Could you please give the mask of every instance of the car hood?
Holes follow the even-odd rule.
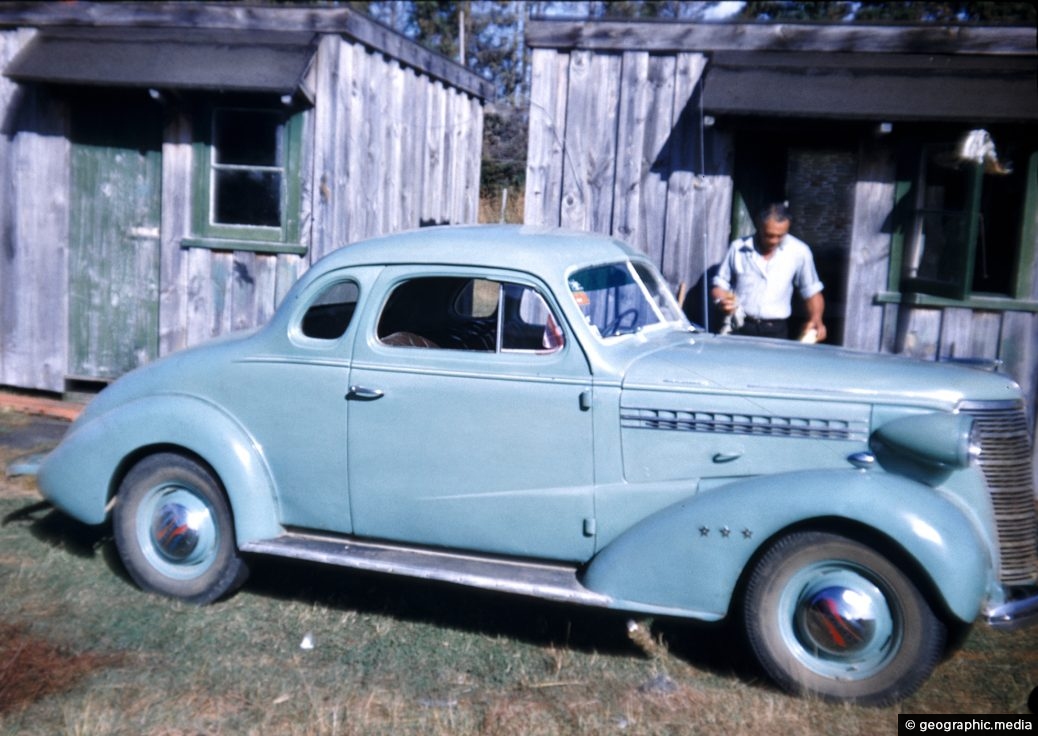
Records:
[[[695,335],[683,337],[633,360],[625,372],[623,383],[625,389],[663,389],[683,391],[736,392],[748,395],[781,396],[905,404],[953,409],[962,400],[998,401],[1019,399],[1019,387],[1009,378],[1001,374],[945,363],[937,363],[820,345],[803,345],[796,342],[726,336]]]

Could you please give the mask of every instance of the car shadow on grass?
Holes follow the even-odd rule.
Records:
[[[0,521],[0,527],[15,524],[25,524],[30,534],[36,539],[56,549],[60,549],[73,556],[88,559],[101,557],[110,571],[129,585],[133,584],[119,557],[109,525],[90,526],[77,521],[54,508],[48,501],[31,503],[6,515]]]
[[[389,616],[402,621],[426,624],[480,635],[505,637],[536,646],[563,648],[579,652],[632,657],[653,656],[629,634],[628,621],[648,622],[642,615],[553,602],[442,583],[379,574],[278,558],[249,556],[251,574],[243,590],[262,597],[360,613]],[[750,682],[760,682],[760,673],[747,651],[742,635],[731,622],[709,623],[671,619],[651,619],[652,640],[665,642],[666,652],[700,671]],[[102,559],[111,572],[130,586],[134,585],[123,566],[108,525],[92,526],[79,523],[44,502],[30,504],[0,519],[1,524],[25,524],[34,538],[77,557]]]
[[[759,682],[761,675],[744,642],[744,638],[732,622],[707,623],[674,619],[647,620],[643,615],[559,603],[467,587],[273,558],[251,557],[250,562],[251,575],[244,589],[258,595],[348,611],[392,616],[400,620],[448,628],[481,635],[505,637],[542,647],[563,647],[580,652],[632,657],[651,656],[629,633],[629,621],[650,622],[653,639],[664,641],[667,652],[695,668],[721,677],[735,677],[745,682]]]
[[[77,557],[90,558],[94,557],[110,535],[104,526],[89,526],[72,519],[54,508],[46,501],[32,503],[8,514],[0,521],[0,525],[25,524],[33,537],[53,547],[60,548]]]

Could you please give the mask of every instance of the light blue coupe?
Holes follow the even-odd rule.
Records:
[[[650,261],[609,237],[507,227],[425,229],[344,247],[309,269],[265,328],[169,356],[116,382],[96,397],[40,470],[39,488],[54,505],[89,525],[110,522],[129,575],[143,588],[201,604],[228,594],[245,580],[249,554],[277,555],[616,609],[711,621],[736,616],[765,671],[788,690],[879,705],[908,695],[930,674],[954,631],[982,616],[995,625],[1016,625],[1038,612],[1038,549],[1030,440],[1020,388],[1000,374],[824,347],[703,334],[689,325]]]

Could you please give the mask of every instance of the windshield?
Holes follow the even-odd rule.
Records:
[[[583,269],[574,273],[569,280],[571,294],[594,332],[601,338],[609,338],[637,333],[649,328],[668,326],[688,330],[689,324],[655,270],[644,264],[626,261]]]

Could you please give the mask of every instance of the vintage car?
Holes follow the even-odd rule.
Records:
[[[689,324],[652,263],[633,249],[605,236],[500,226],[428,228],[351,245],[323,258],[300,279],[266,327],[171,355],[122,378],[97,396],[40,468],[39,488],[56,507],[87,524],[110,523],[122,559],[131,577],[145,590],[208,604],[239,587],[255,554],[275,555],[659,616],[738,621],[764,670],[787,690],[874,705],[909,695],[929,674],[956,633],[979,617],[1003,626],[1026,621],[1038,608],[1038,553],[1029,431],[1020,388],[1000,373],[818,346],[707,334]]]

